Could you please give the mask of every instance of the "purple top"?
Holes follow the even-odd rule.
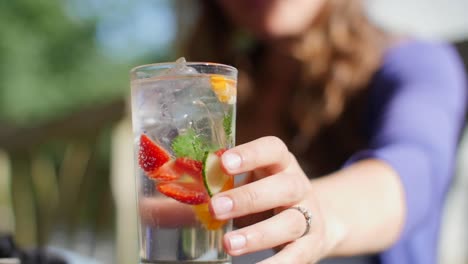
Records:
[[[434,42],[408,41],[391,48],[386,54],[381,69],[375,74],[370,87],[370,101],[366,117],[364,132],[369,140],[369,148],[355,154],[348,163],[367,158],[376,158],[386,161],[400,176],[404,188],[407,210],[404,230],[399,240],[393,247],[379,255],[381,264],[432,264],[437,262],[438,233],[445,196],[451,182],[459,137],[464,121],[467,98],[466,87],[466,78],[463,65],[456,51],[452,46]]]
[[[369,143],[368,149],[358,152],[348,160],[347,165],[364,158],[377,158],[385,161],[399,174],[404,188],[407,211],[404,229],[399,241],[391,248],[377,256],[328,260],[320,263],[329,264],[433,264],[437,262],[438,233],[445,196],[451,182],[455,160],[458,140],[464,121],[467,100],[466,79],[463,65],[455,49],[450,45],[432,42],[409,41],[396,45],[388,50],[381,68],[374,76],[370,86],[370,102],[366,113],[363,133],[367,136]],[[253,263],[254,259],[263,259],[273,253],[269,252],[257,256],[249,255],[234,259],[234,263]]]

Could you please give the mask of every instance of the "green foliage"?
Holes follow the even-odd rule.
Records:
[[[96,32],[97,18],[92,18],[79,20],[68,15],[64,6],[67,1],[55,0],[40,1],[32,0],[17,0],[13,1],[0,1],[0,69],[0,120],[8,120],[24,124],[36,123],[54,116],[60,116],[87,106],[126,95],[128,90],[128,71],[130,67],[130,62],[116,62],[101,54],[96,44]]]

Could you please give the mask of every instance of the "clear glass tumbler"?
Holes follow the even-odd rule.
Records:
[[[220,157],[225,150],[235,145],[236,93],[237,71],[234,67],[213,63],[193,63],[180,59],[175,62],[139,66],[131,70],[131,85],[132,117],[135,157],[135,172],[137,184],[140,249],[141,263],[231,263],[230,258],[223,249],[222,237],[232,226],[231,221],[219,221],[211,217],[208,207],[209,199],[216,193],[233,188],[233,177],[224,172],[220,164]]]

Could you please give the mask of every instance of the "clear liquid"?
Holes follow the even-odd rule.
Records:
[[[219,149],[232,147],[234,143],[234,135],[226,135],[225,115],[235,115],[235,104],[229,104],[220,102],[212,90],[207,74],[198,76],[189,76],[164,80],[158,79],[132,82],[132,114],[135,139],[135,164],[138,164],[138,152],[140,135],[144,133],[174,157],[175,153],[170,146],[174,138],[192,129],[205,143]],[[141,263],[230,263],[230,257],[224,252],[222,242],[224,234],[231,229],[230,221],[217,230],[207,230],[198,219],[193,206],[179,202],[158,192],[155,186],[155,181],[151,179],[137,165],[135,174],[137,178],[139,218],[140,252]],[[234,122],[229,127],[234,134]]]
[[[224,252],[222,242],[223,236],[227,231],[231,229],[231,225],[228,223],[218,230],[206,230],[196,217],[191,206],[182,204],[164,196],[155,190],[153,180],[147,178],[145,174],[140,174],[144,187],[139,199],[140,211],[140,256],[142,260],[147,263],[170,263],[176,261],[179,263],[230,263],[228,255]]]

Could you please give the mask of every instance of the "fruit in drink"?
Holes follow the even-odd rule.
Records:
[[[159,146],[149,138],[146,134],[142,134],[140,138],[140,145],[138,157],[138,161],[140,166],[145,172],[149,177],[155,172],[163,165],[171,159],[169,153]]]

